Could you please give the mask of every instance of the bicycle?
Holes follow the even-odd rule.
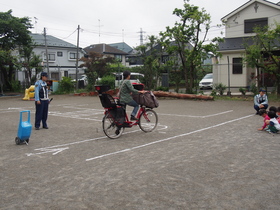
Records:
[[[126,105],[118,102],[116,98],[114,98],[109,94],[105,93],[111,88],[106,85],[101,85],[99,86],[94,86],[98,93],[101,103],[105,110],[103,119],[102,120],[102,125],[103,131],[107,137],[111,139],[115,139],[119,137],[123,134],[125,128],[130,128],[139,125],[140,129],[145,132],[150,132],[154,130],[157,126],[158,120],[158,116],[156,112],[152,109],[140,104],[139,110],[136,116],[137,120],[135,121],[130,121],[126,113]],[[138,85],[133,87],[142,88]]]

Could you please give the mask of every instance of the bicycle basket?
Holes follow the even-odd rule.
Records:
[[[104,108],[114,108],[116,107],[116,103],[114,99],[111,95],[107,94],[100,94],[99,96],[101,103]]]

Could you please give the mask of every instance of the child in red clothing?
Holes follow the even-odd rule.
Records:
[[[268,115],[267,116],[267,111],[264,109],[260,109],[259,111],[260,117],[261,115],[264,119],[264,123],[261,129],[260,127],[258,130],[262,131],[263,130],[269,125],[270,119]]]

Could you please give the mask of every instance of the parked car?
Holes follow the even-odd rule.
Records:
[[[78,79],[79,83],[81,81],[83,81],[83,85],[86,86],[88,83],[87,75],[83,74],[84,75],[78,75]],[[75,79],[71,80],[75,82],[77,80]]]
[[[130,81],[132,83],[141,83],[141,79],[143,82],[144,74],[137,73],[133,72],[131,72]],[[118,87],[120,83],[123,79],[123,73],[117,74],[119,73],[114,73],[115,77],[116,75],[115,83],[115,87]]]
[[[208,89],[208,88],[212,89],[213,87],[213,74],[211,73],[208,74],[207,73],[199,83],[199,88],[202,89]]]

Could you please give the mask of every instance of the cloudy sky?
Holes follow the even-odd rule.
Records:
[[[124,41],[132,47],[134,47],[140,44],[140,31],[142,27],[144,42],[146,37],[152,35],[158,35],[160,31],[165,31],[166,26],[173,26],[178,18],[171,14],[175,8],[183,8],[184,0],[85,0],[81,1],[67,0],[0,0],[0,12],[6,12],[11,8],[13,12],[12,15],[18,17],[29,17],[32,22],[34,27],[32,33],[42,33],[45,27],[48,34],[77,45],[77,29],[80,24],[80,32],[79,47],[85,47],[94,44],[103,43],[110,44]],[[220,36],[220,32],[224,29],[215,27],[216,25],[221,23],[220,19],[240,6],[247,2],[247,0],[190,0],[190,4],[198,6],[205,9],[211,16],[212,26],[209,34],[209,38]],[[280,0],[271,0],[271,2],[276,3]]]

